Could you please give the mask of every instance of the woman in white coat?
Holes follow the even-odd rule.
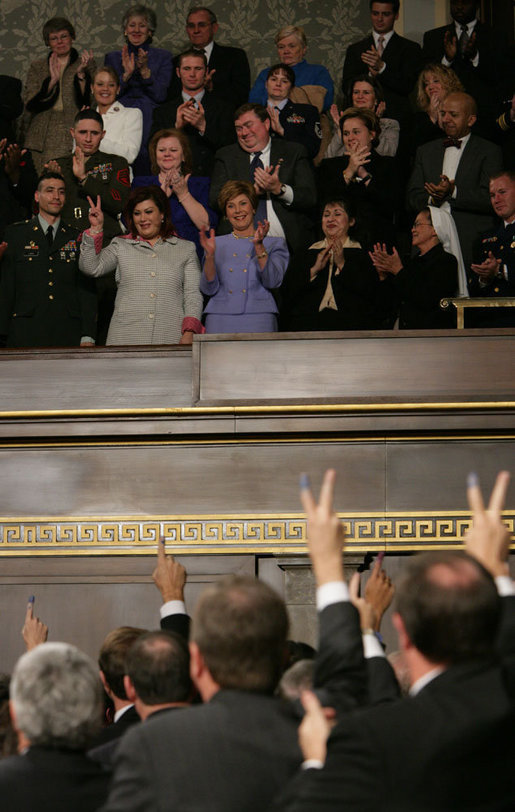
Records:
[[[95,105],[103,120],[105,133],[101,143],[101,152],[114,154],[124,157],[131,166],[138,154],[141,146],[143,127],[143,116],[140,109],[124,107],[117,99],[120,88],[118,76],[113,67],[105,66],[95,72],[92,85],[92,92]]]

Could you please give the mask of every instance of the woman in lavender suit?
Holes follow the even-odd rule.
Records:
[[[157,25],[155,12],[150,8],[143,5],[133,5],[125,13],[122,20],[122,28],[126,41],[122,50],[108,53],[105,58],[105,64],[115,68],[120,80],[120,93],[118,99],[124,106],[141,109],[143,116],[143,133],[141,149],[133,165],[134,174],[148,174],[149,168],[147,145],[151,127],[153,110],[159,104],[165,101],[172,74],[172,53],[167,50],[151,47],[152,37]]]

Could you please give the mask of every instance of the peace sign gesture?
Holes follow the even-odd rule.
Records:
[[[104,216],[101,207],[101,200],[100,195],[98,195],[95,203],[92,198],[88,196],[87,199],[90,206],[88,214],[89,215],[90,229],[90,234],[100,234],[103,230]]]

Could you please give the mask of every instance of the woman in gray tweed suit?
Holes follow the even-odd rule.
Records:
[[[170,217],[168,199],[159,187],[140,187],[132,193],[125,211],[129,231],[127,235],[116,237],[102,250],[103,215],[99,197],[95,203],[89,198],[90,207],[89,218],[91,227],[83,235],[79,265],[82,272],[89,276],[98,277],[115,270],[117,287],[115,306],[106,341],[106,345],[163,344],[190,344],[194,333],[205,332],[199,320],[202,312],[202,296],[199,289],[200,268],[194,243],[176,237]]]

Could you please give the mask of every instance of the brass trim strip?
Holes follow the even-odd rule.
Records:
[[[309,413],[365,412],[418,411],[448,410],[452,411],[461,410],[491,409],[495,410],[515,408],[515,401],[484,401],[448,402],[436,402],[354,403],[324,404],[290,404],[261,406],[257,405],[247,406],[180,407],[172,408],[115,409],[55,410],[15,411],[0,411],[0,419],[68,417],[80,418],[103,417],[144,417],[153,416],[157,417],[219,415],[284,414]]]

